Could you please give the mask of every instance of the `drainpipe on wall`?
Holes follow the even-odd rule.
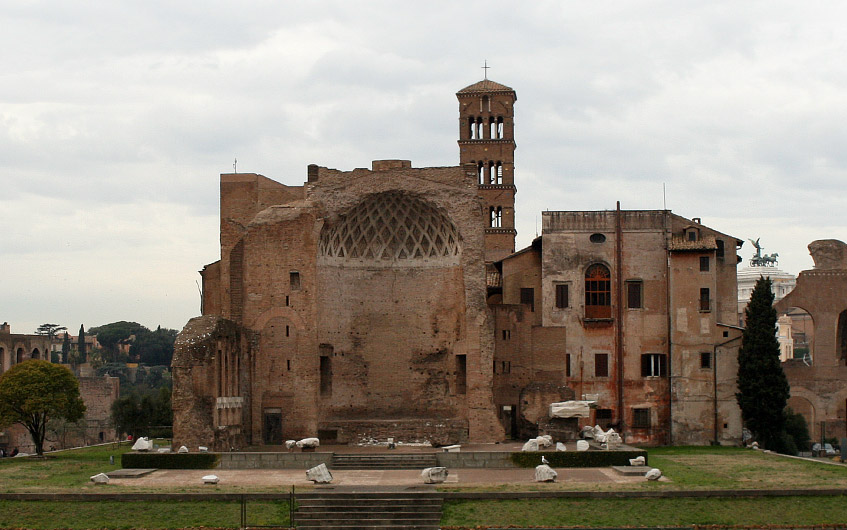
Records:
[[[623,392],[624,390],[623,347],[623,311],[622,288],[622,226],[620,201],[616,202],[616,279],[615,283],[616,291],[616,342],[615,347],[617,374],[617,383],[619,426],[619,432],[624,433],[626,425],[625,421],[624,400]]]

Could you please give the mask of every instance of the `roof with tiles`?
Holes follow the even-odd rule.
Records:
[[[459,91],[457,94],[480,92],[510,92],[514,93],[514,89],[488,79],[485,79],[468,86]]]

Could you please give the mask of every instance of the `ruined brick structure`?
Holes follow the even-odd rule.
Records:
[[[550,423],[545,413],[550,402],[596,393],[600,411],[587,421],[620,426],[631,441],[648,443],[730,441],[740,436],[740,417],[733,404],[735,355],[726,350],[738,331],[720,324],[735,321],[735,250],[740,241],[668,212],[545,212],[543,234],[531,247],[515,253],[514,89],[485,79],[458,92],[460,166],[416,169],[406,160],[374,160],[372,168],[344,171],[309,165],[304,186],[287,186],[257,174],[221,174],[221,259],[203,268],[203,315],[189,322],[178,338],[173,362],[175,443],[227,449],[317,435],[326,442],[355,442],[372,438],[441,443],[499,440],[547,431],[573,434],[579,425]],[[624,308],[632,284],[638,282],[641,307]],[[606,354],[606,375],[588,376],[601,352]],[[582,300],[603,298],[604,308],[585,307]],[[715,349],[719,350],[717,373],[711,363]]]
[[[813,324],[814,332],[811,336],[810,353],[808,359],[790,359],[782,364],[789,382],[791,393],[788,405],[806,418],[813,440],[819,440],[822,434],[828,437],[843,437],[847,428],[847,387],[844,383],[847,379],[847,244],[837,240],[818,240],[811,243],[808,247],[814,261],[814,268],[800,273],[793,291],[774,305],[779,313],[790,313],[793,308],[801,309],[808,314]],[[825,422],[825,432],[821,434],[821,422]]]
[[[11,366],[29,359],[35,359],[50,360],[50,340],[47,336],[31,334],[15,334],[11,333],[11,326],[5,321],[0,327],[0,375],[11,367]]]

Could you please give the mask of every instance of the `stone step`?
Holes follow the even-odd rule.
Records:
[[[375,528],[391,528],[397,530],[439,530],[439,524],[405,525],[390,525],[382,526],[370,524],[366,525],[356,524],[338,524],[328,523],[319,525],[297,525],[298,530],[358,530],[369,530]]]
[[[437,466],[437,460],[435,455],[398,454],[396,455],[334,455],[330,464],[330,469],[420,469]]]
[[[360,528],[403,529],[421,529],[434,530],[438,529],[442,514],[442,497],[436,494],[421,492],[355,492],[321,493],[317,492],[297,495],[297,508],[294,515],[296,526],[301,529],[316,528],[343,528],[349,530]]]

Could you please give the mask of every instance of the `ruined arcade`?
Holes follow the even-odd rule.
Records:
[[[203,316],[191,320],[178,337],[173,363],[175,444],[230,449],[316,435],[324,442],[352,443],[385,438],[441,444],[496,441],[548,432],[564,437],[576,434],[577,422],[550,423],[545,413],[549,402],[584,397],[595,401],[595,410],[578,423],[615,425],[630,441],[655,444],[729,442],[740,437],[740,416],[734,403],[736,330],[726,323],[734,323],[736,250],[741,241],[665,211],[545,212],[543,234],[529,247],[515,253],[514,89],[485,79],[458,92],[460,166],[415,169],[407,160],[375,160],[371,168],[343,171],[310,165],[303,186],[287,186],[257,174],[221,174],[220,209],[221,260],[203,267]]]

